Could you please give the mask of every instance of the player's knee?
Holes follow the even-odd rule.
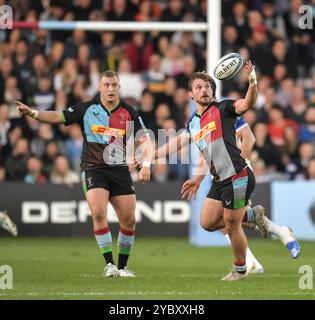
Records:
[[[103,222],[106,218],[105,213],[98,210],[99,211],[94,211],[92,215],[93,216],[93,220],[97,223],[99,223]]]
[[[225,225],[225,229],[227,233],[231,233],[232,232],[236,229],[237,229],[238,225],[237,221],[234,219],[224,219]]]
[[[135,217],[129,217],[127,218],[122,221],[120,221],[121,226],[125,229],[129,230],[133,230],[135,227],[136,222]]]
[[[209,222],[209,221],[206,222],[201,220],[200,223],[201,227],[207,231],[212,232],[218,230],[216,223],[212,221]]]

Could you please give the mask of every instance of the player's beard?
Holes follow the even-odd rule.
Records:
[[[210,103],[212,99],[207,97],[208,98],[201,98],[197,100],[195,100],[197,104],[201,105],[202,106],[208,106]]]

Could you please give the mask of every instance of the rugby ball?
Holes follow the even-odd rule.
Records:
[[[214,70],[214,75],[217,79],[222,80],[226,80],[231,78],[235,76],[239,72],[243,65],[243,59],[241,55],[237,53],[231,53],[224,56],[218,61]]]

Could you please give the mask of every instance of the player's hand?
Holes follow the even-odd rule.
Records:
[[[249,81],[251,85],[257,85],[257,76],[255,71],[255,67],[249,59],[245,64],[245,68],[246,72],[247,73],[249,77]]]
[[[199,185],[196,181],[190,180],[188,180],[183,184],[181,192],[182,198],[182,199],[186,199],[188,200],[192,199],[196,199],[196,195],[199,187]]]
[[[17,106],[16,107],[17,111],[21,112],[20,113],[20,114],[28,116],[32,116],[32,111],[33,111],[30,107],[19,101],[14,101],[14,104],[15,102]]]
[[[140,171],[139,172],[139,178],[138,180],[143,183],[151,181],[150,180],[151,173],[150,168],[146,167],[142,167]]]

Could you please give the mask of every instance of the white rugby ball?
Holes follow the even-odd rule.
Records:
[[[229,53],[221,58],[217,63],[217,64],[214,70],[214,75],[217,79],[222,80],[226,80],[231,78],[235,76],[239,72],[243,65],[243,59],[241,55],[237,53]]]

